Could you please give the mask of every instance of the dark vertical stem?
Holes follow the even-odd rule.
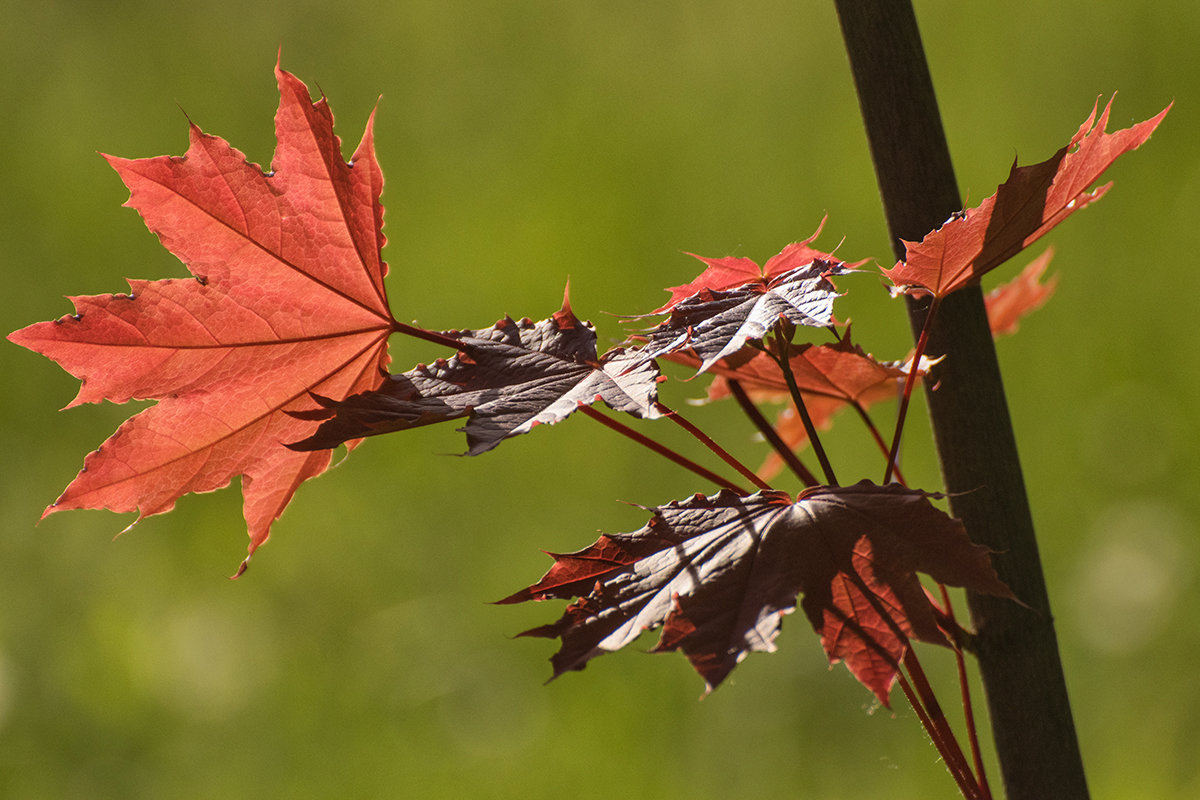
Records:
[[[944,480],[954,514],[962,520],[973,540],[992,549],[997,573],[1026,605],[968,592],[968,604],[977,634],[977,653],[1004,784],[1009,800],[1080,799],[1089,797],[1034,532],[1002,383],[980,289],[972,287],[945,297],[929,333],[928,352],[947,357],[938,368],[936,390],[926,381],[926,394]],[[907,0],[835,0],[869,141],[889,229],[898,259],[904,254],[901,239],[918,240],[962,207],[913,9]],[[923,327],[928,303],[909,301],[909,316],[915,333]]]

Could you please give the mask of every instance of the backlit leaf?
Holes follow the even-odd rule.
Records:
[[[961,523],[931,505],[928,495],[893,484],[879,486],[864,482],[849,487],[814,487],[793,501],[783,492],[762,492],[744,498],[726,490],[709,497],[699,495],[653,509],[649,524],[630,534],[603,534],[595,544],[575,553],[554,555],[555,563],[540,581],[500,602],[576,598],[557,622],[527,631],[524,635],[559,639],[562,645],[552,659],[554,675],[584,668],[593,657],[623,648],[647,630],[662,628],[656,651],[682,650],[712,690],[749,652],[774,651],[783,616],[794,610],[798,599],[832,663],[840,661],[885,704],[910,639],[945,643],[932,606],[915,573],[922,572],[943,583],[1011,597],[992,569],[986,549],[969,542]]]
[[[87,457],[82,471],[45,513],[75,508],[103,508],[147,516],[169,511],[184,493],[216,490],[241,475],[250,554],[261,544],[300,484],[329,467],[329,452],[296,453],[283,445],[310,434],[316,425],[293,413],[315,408],[311,393],[339,399],[378,386],[387,362],[386,341],[394,325],[384,288],[382,176],[374,155],[371,122],[349,164],[344,160],[326,100],[312,101],[304,84],[280,68],[275,69],[281,98],[275,121],[278,143],[271,172],[265,173],[226,142],[191,125],[187,155],[130,160],[107,157],[131,191],[129,203],[169,250],[182,260],[194,278],[153,281],[130,280],[130,293],[72,298],[76,314],[16,331],[7,338],[53,359],[83,382],[73,404],[153,398],[157,404],[127,420],[103,445]]]
[[[905,259],[884,272],[901,291],[927,291],[940,297],[968,284],[1009,259],[1078,210],[1100,198],[1111,187],[1111,183],[1088,189],[1118,157],[1144,143],[1169,111],[1170,105],[1151,119],[1114,133],[1106,133],[1112,98],[1097,121],[1098,102],[1069,143],[1048,160],[1029,166],[1013,166],[1008,180],[978,206],[956,214],[917,243],[907,242]]]

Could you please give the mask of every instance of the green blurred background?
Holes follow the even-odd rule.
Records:
[[[909,711],[879,709],[841,667],[828,672],[817,641],[798,617],[787,624],[777,654],[751,656],[711,698],[682,657],[623,652],[545,686],[552,643],[510,636],[558,616],[559,604],[487,605],[539,577],[550,561],[538,550],[576,550],[604,530],[639,528],[645,515],[618,500],[650,505],[710,489],[582,418],[513,441],[478,459],[456,459],[465,444],[448,426],[370,441],[337,469],[303,488],[244,578],[228,582],[246,547],[237,488],[193,498],[111,542],[130,520],[99,511],[37,517],[130,409],[104,405],[57,413],[75,394],[76,382],[47,360],[3,342],[0,557],[0,796],[18,798],[366,797],[483,798],[953,797],[953,786]],[[598,322],[602,339],[620,336],[613,314],[648,311],[700,267],[682,251],[765,259],[830,217],[821,242],[848,258],[888,258],[888,243],[835,16],[828,2],[357,2],[159,3],[8,0],[0,33],[0,188],[3,332],[71,312],[64,295],[123,291],[124,280],[185,274],[123,203],[128,193],[96,151],[134,157],[184,152],[186,116],[265,165],[272,157],[275,59],[329,98],[349,153],[378,97],[377,151],[385,172],[390,290],[396,316],[436,328],[489,326],[501,314],[541,318],[556,309],[569,276],[575,311]],[[1199,354],[1195,345],[1196,249],[1200,6],[1191,2],[1058,4],[916,3],[963,194],[976,202],[992,192],[1014,159],[1042,161],[1070,138],[1098,96],[1120,89],[1110,128],[1126,127],[1178,102],[1153,140],[1113,168],[1114,192],[1051,235],[1062,284],[1051,304],[1000,345],[1091,784],[1097,798],[1200,797],[1197,581]],[[857,276],[840,310],[869,351],[900,358],[910,346],[902,310],[870,276]],[[880,461],[848,418],[829,438],[842,475],[878,475]],[[754,464],[760,449],[732,409],[714,405],[692,416]],[[907,436],[906,471],[916,485],[938,488],[921,411]],[[950,658],[934,650],[925,659],[954,706]],[[400,370],[432,354],[396,340],[392,355]],[[701,392],[700,382],[663,388],[673,405]]]

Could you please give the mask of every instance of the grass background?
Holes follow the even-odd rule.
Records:
[[[7,797],[361,797],[484,798],[953,797],[953,786],[909,711],[878,709],[841,667],[830,672],[803,621],[789,620],[777,654],[753,656],[709,699],[682,657],[620,653],[544,687],[552,645],[509,637],[557,615],[558,605],[487,606],[538,577],[550,562],[538,550],[574,550],[604,531],[639,528],[645,515],[617,500],[656,505],[707,488],[582,418],[520,438],[479,459],[458,459],[462,438],[444,427],[370,441],[341,467],[304,487],[243,580],[227,582],[246,546],[237,489],[187,499],[112,543],[131,518],[77,511],[34,523],[92,450],[131,412],[108,404],[60,413],[76,382],[48,361],[4,342],[0,402],[0,795]],[[377,153],[385,171],[390,295],[396,315],[432,327],[486,327],[502,314],[540,318],[556,309],[569,276],[575,309],[617,339],[612,313],[646,312],[699,269],[682,251],[765,259],[830,216],[820,243],[887,264],[888,242],[835,15],[827,2],[430,2],[118,4],[9,0],[1,36],[0,265],[8,297],[0,313],[4,332],[70,312],[63,295],[123,291],[123,278],[179,277],[185,270],[122,204],[128,193],[96,151],[134,157],[184,152],[187,116],[264,165],[271,161],[275,59],[329,98],[348,152],[378,100]],[[1098,95],[1120,89],[1110,128],[1125,127],[1177,102],[1154,139],[1113,167],[1114,192],[1051,235],[1061,287],[1050,305],[999,345],[1095,798],[1200,796],[1197,551],[1200,387],[1194,329],[1200,72],[1192,55],[1200,14],[1195,3],[990,4],[922,0],[917,7],[963,194],[975,203],[992,192],[1014,159],[1042,161],[1070,138]],[[869,276],[855,278],[841,308],[866,348],[884,358],[902,357],[910,345],[903,311]],[[876,475],[880,467],[860,431],[845,423],[829,437],[841,475]],[[709,406],[692,416],[753,463],[760,451],[732,409]],[[916,485],[938,488],[920,410],[906,440],[906,473]],[[950,658],[933,651],[925,658],[954,703]],[[400,370],[426,355],[398,340],[392,354]],[[664,390],[676,405],[702,388],[674,382]]]

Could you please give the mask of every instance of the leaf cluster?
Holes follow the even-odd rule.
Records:
[[[570,301],[541,321],[504,317],[488,328],[432,331],[397,321],[384,287],[382,174],[374,157],[371,121],[350,160],[344,161],[328,103],[278,67],[277,146],[270,171],[258,167],[223,140],[192,126],[186,155],[132,160],[106,157],[130,190],[129,204],[188,269],[190,280],[130,281],[130,293],[74,298],[75,314],[19,330],[7,338],[55,360],[83,382],[76,403],[152,399],[156,404],[132,417],[85,460],[83,469],[45,513],[74,508],[103,508],[145,516],[167,512],[184,493],[216,490],[240,475],[252,556],[302,483],[329,468],[332,447],[355,448],[363,438],[449,421],[461,422],[469,455],[480,455],[515,437],[582,412],[685,468],[718,490],[650,508],[650,522],[633,533],[607,534],[577,553],[559,554],[543,579],[501,601],[570,600],[560,620],[525,633],[561,641],[552,663],[556,677],[659,628],[657,651],[682,651],[711,690],[750,652],[774,650],[783,617],[801,607],[831,662],[841,662],[886,705],[915,640],[958,647],[966,634],[919,578],[1011,597],[962,525],[932,503],[939,495],[905,486],[897,457],[906,404],[918,379],[936,381],[938,358],[919,347],[900,360],[878,360],[858,345],[834,312],[840,281],[867,275],[890,282],[893,293],[933,295],[934,302],[979,279],[1110,188],[1090,188],[1112,160],[1144,143],[1166,113],[1111,135],[1106,130],[1111,102],[1097,118],[1098,105],[1070,141],[1046,162],[1014,169],[995,194],[908,246],[904,261],[878,271],[813,246],[822,228],[760,265],[746,258],[702,258],[705,270],[642,320],[662,318],[601,354],[593,325],[576,317]],[[734,398],[772,447],[755,472],[657,397],[664,360],[713,376],[707,399]],[[847,408],[868,426],[885,462],[884,481],[840,484],[818,434]],[[1009,332],[1054,289],[1041,281],[1049,253],[988,299],[996,332]],[[596,408],[598,401],[617,415],[681,425],[738,476],[724,476]],[[386,344],[395,333],[447,347],[446,357],[392,375]],[[870,419],[871,406],[899,397],[897,430],[889,442]],[[805,487],[793,497],[775,483],[785,465]],[[819,464],[814,471],[800,457],[809,445]],[[763,409],[785,403],[772,423]]]

